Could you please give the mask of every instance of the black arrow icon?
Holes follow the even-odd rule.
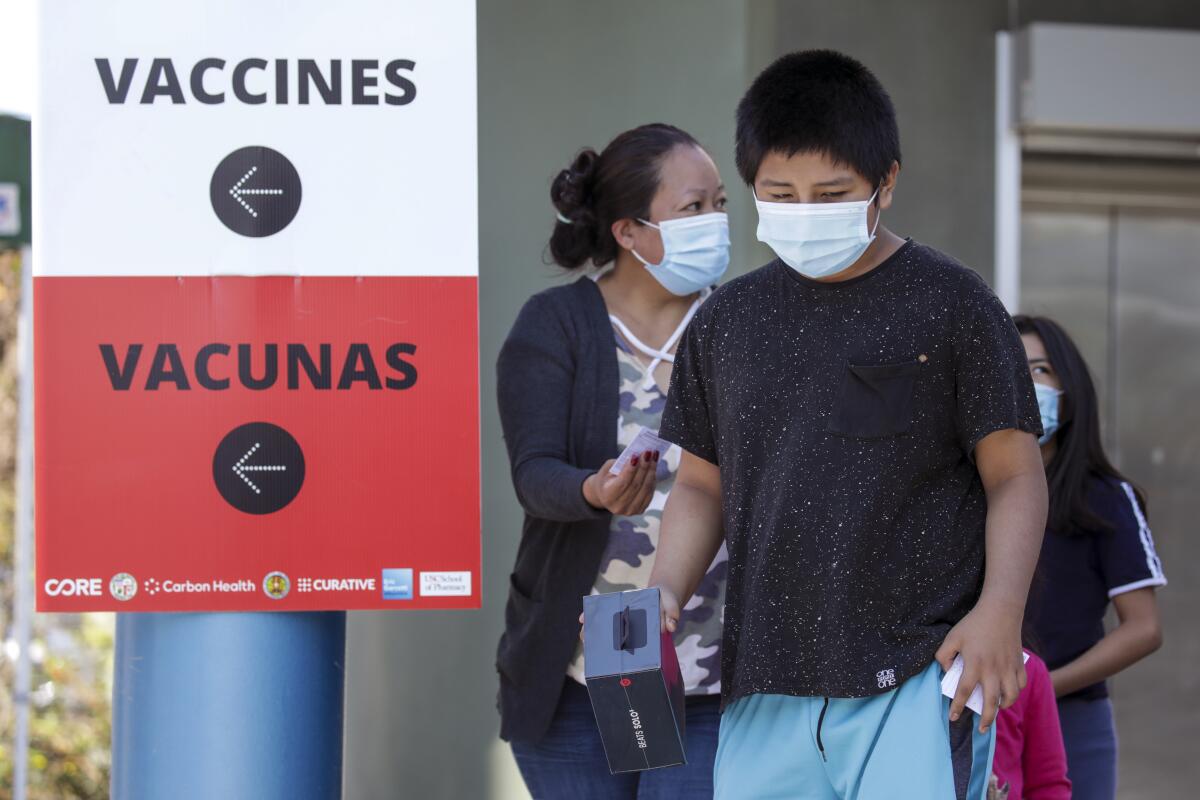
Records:
[[[298,442],[284,429],[271,423],[253,422],[236,427],[222,439],[215,452],[212,468],[214,481],[221,496],[236,509],[251,514],[269,514],[284,508],[298,495],[305,479],[305,460]]]
[[[262,237],[272,235],[287,227],[297,214],[301,199],[301,183],[295,167],[282,153],[265,146],[251,146],[241,148],[227,155],[216,168],[210,182],[210,202],[219,220],[232,231],[250,237]]]

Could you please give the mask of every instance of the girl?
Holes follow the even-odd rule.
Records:
[[[1071,800],[1071,784],[1067,777],[1067,764],[1053,686],[1045,663],[1035,654],[1026,649],[1029,659],[1025,662],[1027,683],[1014,704],[998,713],[993,782],[987,800]]]
[[[672,769],[611,776],[584,683],[578,622],[583,594],[645,588],[654,559],[661,513],[682,453],[674,446],[662,457],[643,452],[614,477],[608,470],[642,426],[658,431],[676,343],[705,296],[727,268],[729,245],[724,188],[712,159],[688,133],[668,125],[654,124],[624,132],[599,153],[587,148],[554,179],[550,193],[558,218],[548,247],[553,260],[568,272],[597,268],[572,283],[538,293],[526,303],[502,349],[498,364],[499,409],[517,495],[526,515],[506,609],[506,627],[499,646],[501,736],[509,742],[533,798],[709,798],[718,726],[720,644],[727,556],[720,552],[674,634],[687,692],[686,738],[688,765]]]
[[[1167,583],[1147,524],[1145,499],[1139,490],[1110,463],[1101,444],[1096,394],[1084,360],[1064,329],[1048,318],[1021,316],[1014,318],[1025,346],[1045,429],[1041,442],[1050,495],[1048,525],[1026,617],[1048,666],[1058,705],[1070,777],[1075,800],[1112,800],[1116,793],[1117,740],[1106,680],[1156,650],[1163,641],[1154,589]],[[1115,607],[1120,624],[1105,634],[1103,619],[1110,600]]]

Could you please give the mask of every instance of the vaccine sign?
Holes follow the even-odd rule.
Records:
[[[55,0],[41,17],[40,105],[35,126],[36,215],[35,306],[37,577],[42,611],[264,610],[474,608],[480,603],[475,20],[472,0],[362,0],[278,3]]]

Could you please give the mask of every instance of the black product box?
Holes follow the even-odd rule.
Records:
[[[686,764],[684,743],[685,725],[683,679],[670,633],[660,633],[660,597],[658,588],[641,590],[594,595],[583,597],[585,680],[612,774]]]

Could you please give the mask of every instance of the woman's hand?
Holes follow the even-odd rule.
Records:
[[[609,471],[616,460],[608,460],[599,470],[584,481],[582,489],[585,500],[595,508],[603,508],[617,515],[634,515],[644,512],[653,497],[656,482],[659,454],[655,451],[647,451],[630,460],[618,475],[611,475]]]

